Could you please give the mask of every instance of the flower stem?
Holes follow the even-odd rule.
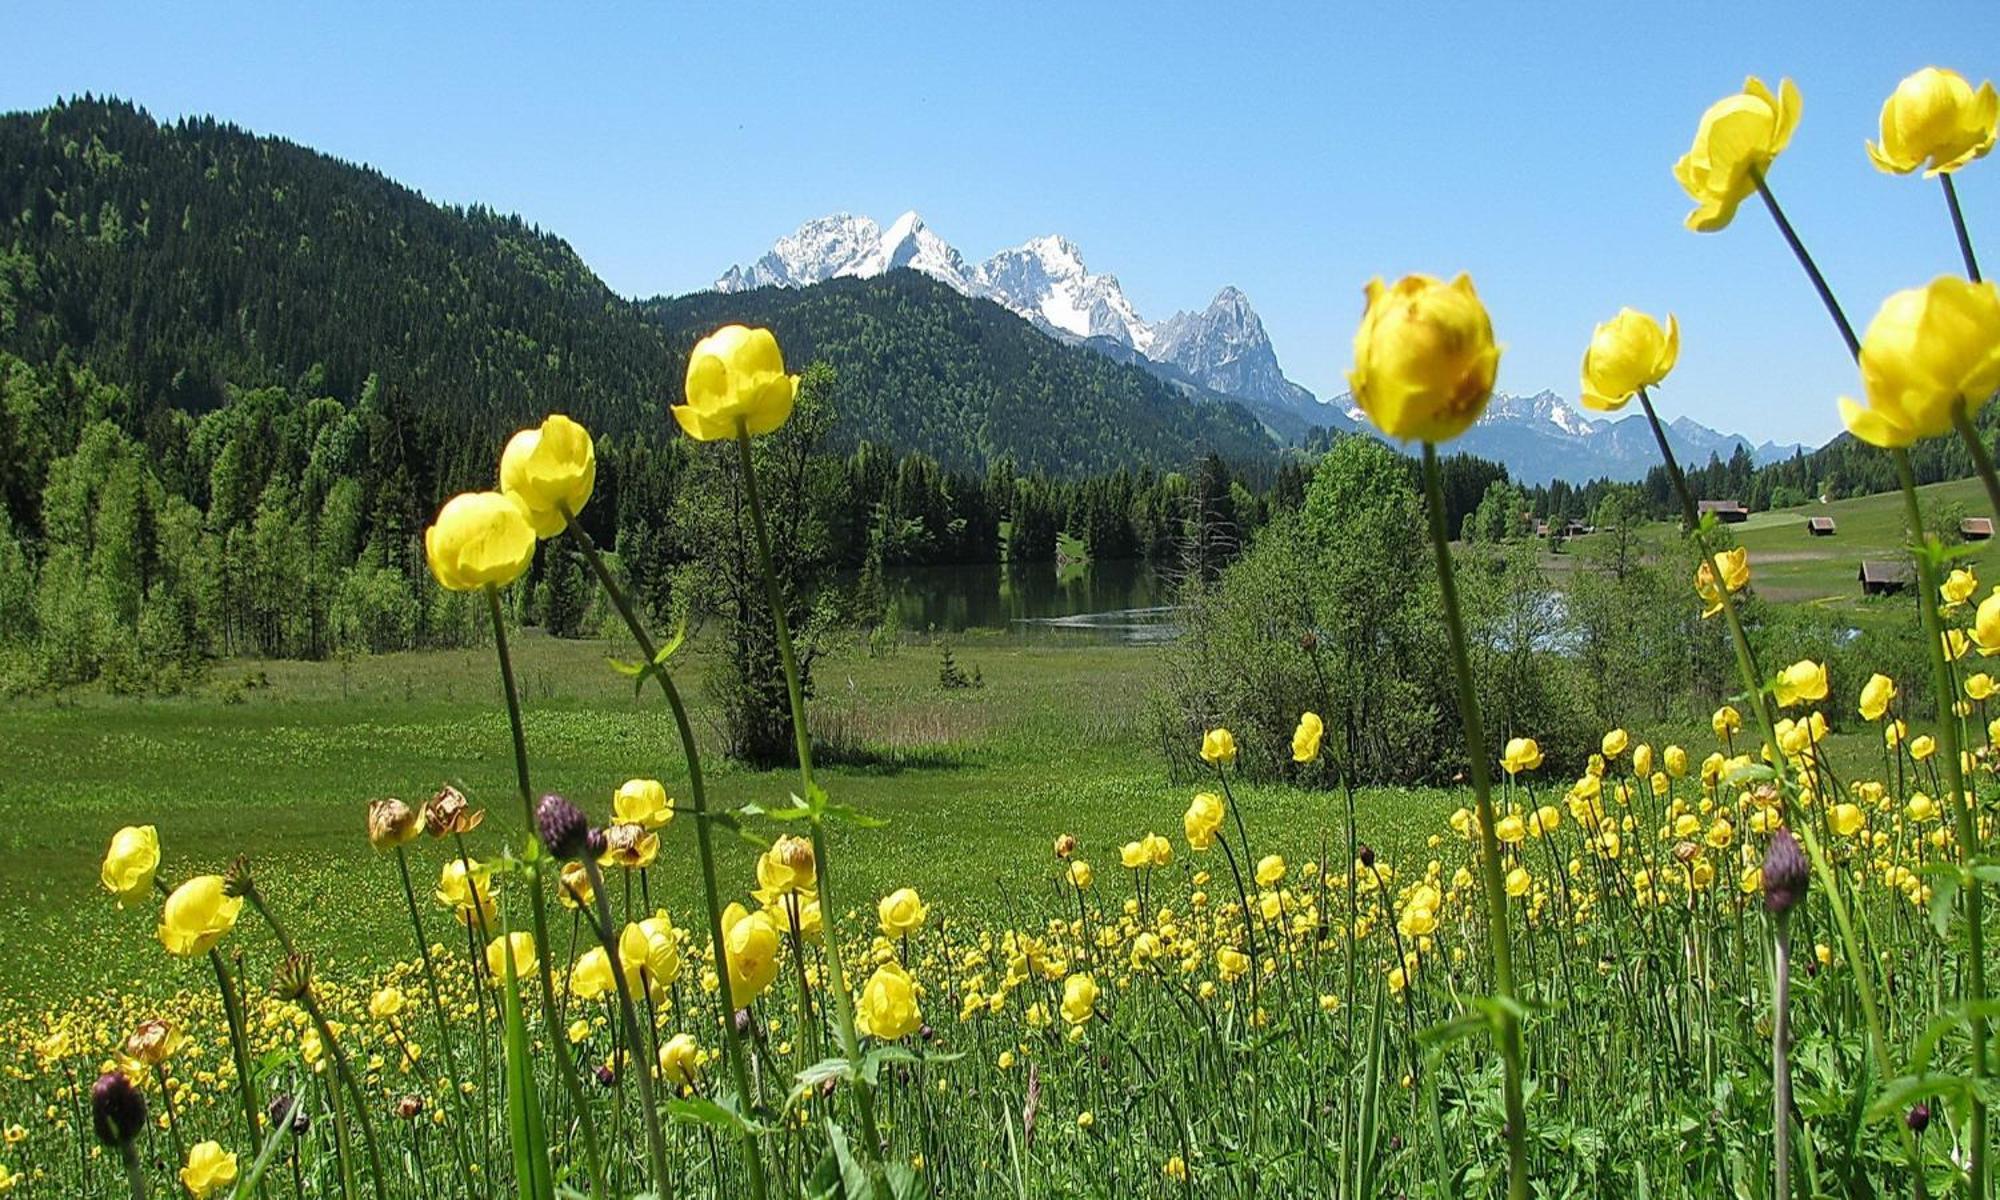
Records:
[[[1773,1083],[1773,1123],[1775,1186],[1773,1194],[1778,1200],[1788,1200],[1792,1196],[1791,1185],[1790,1113],[1792,1104],[1792,1090],[1789,1063],[1790,1024],[1789,1019],[1790,963],[1789,913],[1779,913],[1775,919],[1772,1040],[1771,1044]]]
[[[372,1181],[378,1197],[387,1200],[388,1196],[380,1151],[368,1110],[367,1100],[352,1069],[345,1051],[336,1038],[311,988],[307,987],[299,997],[333,1060],[341,1082],[353,1100],[365,1145],[369,1155]]]
[[[405,848],[399,844],[395,849],[402,888],[416,937],[440,1042],[443,1046],[454,1114],[454,1147],[462,1175],[469,1180],[470,1169],[463,1127],[466,1121],[455,1050],[434,963],[415,896]]]
[[[238,1076],[238,1088],[250,1143],[258,1145],[260,1105],[248,1050],[247,1035],[234,981],[219,949],[211,949],[208,954],[223,1001],[225,1018]]]
[[[1982,277],[1956,190],[1953,176],[1949,171],[1938,175],[1945,195],[1958,245],[1970,280],[1975,283],[1982,282]]]
[[[1792,227],[1760,173],[1752,172],[1757,190],[1788,246],[1807,274],[1823,304],[1834,321],[1851,355],[1858,359],[1860,352],[1860,341],[1823,275]]]
[[[643,1036],[620,954],[622,937],[612,921],[601,871],[595,859],[587,855],[581,860],[589,877],[596,914],[595,931],[607,956],[619,999],[619,1006],[626,1037],[629,1060],[635,1062],[643,1110],[646,1120],[646,1134],[654,1181],[660,1195],[666,1195],[669,1188],[664,1138],[658,1115],[652,1077],[657,1062],[647,1053],[651,1040]]]
[[[565,1050],[566,1040],[561,1028],[555,992],[540,863],[549,860],[544,853],[528,872],[533,927],[542,993],[544,1019],[550,1045],[557,1048],[558,1074],[578,1115],[585,1142],[592,1196],[600,1200],[606,1196],[605,1169],[594,1118],[580,1081],[574,1056]],[[509,716],[518,788],[523,808],[526,835],[531,841],[537,837],[523,720],[509,653],[504,620],[497,589],[489,584],[485,589]],[[661,1175],[658,1186],[665,1189],[665,1177]],[[428,970],[429,957],[426,949],[424,958]],[[469,865],[466,878],[471,885]]]
[[[696,839],[715,971],[721,984],[721,1011],[725,1055],[739,1102],[747,1110],[752,1102],[749,1077],[741,1042],[729,1006],[726,984],[728,977],[725,935],[721,925],[722,906],[699,749],[685,703],[664,664],[657,661],[659,652],[626,593],[613,576],[593,538],[565,511],[568,530],[583,550],[586,561],[633,636],[650,671],[659,684],[674,717],[689,780],[689,798],[696,825]],[[746,1130],[741,1137],[741,1154],[749,1176],[753,1200],[763,1200],[767,1190],[764,1169],[755,1136]]]
[[[123,1163],[132,1200],[147,1200],[148,1192],[144,1171],[137,1148],[137,1138],[127,1138],[122,1140],[120,1146]]]
[[[772,557],[766,521],[757,485],[749,434],[739,423],[737,445],[759,561],[778,644],[792,718],[801,783],[809,804],[817,791],[814,781],[810,743],[799,672]],[[853,1084],[864,1134],[864,1150],[868,1161],[880,1165],[882,1145],[875,1119],[872,1088],[859,1071],[861,1055],[854,1019],[853,1002],[845,980],[836,926],[838,911],[831,889],[824,823],[816,819],[811,824],[822,908],[823,942],[827,960],[827,988],[832,994],[842,1050],[856,1072]]]
[[[1469,759],[1479,826],[1481,867],[1488,912],[1488,941],[1494,969],[1496,998],[1499,1002],[1498,1035],[1503,1062],[1503,1096],[1509,1154],[1508,1189],[1510,1200],[1527,1200],[1529,1189],[1519,1021],[1516,1015],[1508,915],[1492,802],[1487,747],[1464,632],[1447,531],[1441,482],[1435,445],[1427,440],[1422,449],[1430,528]]]
[[[1974,425],[1967,410],[1962,406],[1954,404],[1953,413],[1954,425],[1967,448],[1977,471],[1985,487],[1989,501],[1996,513],[2000,515],[2000,475],[1996,474],[1994,463],[1981,435]]]
[[[1960,887],[1965,904],[1967,960],[1963,968],[1962,985],[1971,1034],[1971,1095],[1969,1193],[1977,1199],[1986,1196],[1988,1106],[1982,1095],[1987,1068],[1988,1021],[1984,1014],[1985,972],[1983,957],[1983,886],[1972,870],[1980,850],[1977,817],[1967,800],[1959,738],[1960,726],[1955,710],[1956,690],[1943,643],[1945,634],[1938,606],[1938,582],[1929,539],[1924,535],[1914,473],[1906,450],[1891,450],[1898,472],[1915,549],[1923,637],[1928,645],[1938,716],[1938,756],[1942,758],[1956,827],[1960,864]]]

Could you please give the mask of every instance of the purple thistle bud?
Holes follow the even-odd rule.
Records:
[[[1366,843],[1362,843],[1358,848],[1357,857],[1362,867],[1372,870],[1376,862],[1376,855],[1374,849]]]
[[[1927,1104],[1920,1102],[1911,1107],[1906,1116],[1906,1125],[1912,1132],[1920,1134],[1926,1130],[1931,1118],[1931,1112]]]
[[[617,1079],[616,1073],[610,1065],[600,1065],[594,1070],[595,1077],[601,1086],[609,1088],[615,1084]]]
[[[1766,907],[1771,913],[1782,916],[1803,900],[1808,890],[1810,875],[1808,863],[1794,835],[1789,830],[1781,829],[1772,837],[1762,868],[1762,880]]]
[[[119,1146],[131,1142],[145,1127],[147,1116],[147,1105],[144,1097],[122,1072],[112,1071],[102,1075],[92,1087],[92,1106],[95,1130],[99,1139],[107,1145]]]
[[[536,829],[542,843],[555,856],[562,859],[580,858],[588,852],[591,832],[588,819],[581,809],[559,794],[550,793],[543,796],[536,810]]]
[[[593,828],[588,831],[587,846],[589,858],[599,858],[605,853],[608,847],[608,838],[604,828]]]

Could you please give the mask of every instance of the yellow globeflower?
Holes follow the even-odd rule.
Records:
[[[586,1001],[600,998],[615,991],[616,981],[611,971],[609,956],[602,947],[593,947],[579,956],[569,975],[569,988],[575,996]]]
[[[1746,547],[1737,547],[1714,555],[1715,562],[1721,567],[1724,587],[1728,593],[1738,592],[1748,584],[1750,576]],[[1716,587],[1714,572],[1709,561],[1705,558],[1697,567],[1694,586],[1698,595],[1708,606],[1702,614],[1704,619],[1722,612],[1724,601],[1723,590]]]
[[[537,949],[532,934],[522,931],[494,938],[486,948],[485,959],[490,976],[496,981],[505,981],[508,963],[510,959],[516,979],[525,979],[538,963]]]
[[[232,1187],[237,1179],[237,1156],[224,1150],[216,1141],[204,1141],[193,1146],[189,1152],[186,1164],[178,1173],[179,1180],[195,1200],[206,1200]]]
[[[1607,760],[1616,758],[1624,752],[1629,743],[1629,736],[1623,728],[1615,728],[1602,735],[1600,746],[1601,751]]]
[[[1685,749],[1676,744],[1669,744],[1663,752],[1663,762],[1668,775],[1674,778],[1679,778],[1686,775],[1688,768],[1688,761]]]
[[[643,869],[652,865],[659,853],[660,839],[658,834],[639,824],[620,823],[611,825],[605,831],[605,849],[598,858],[600,866],[615,866],[630,870]]]
[[[877,968],[864,987],[855,1011],[857,1028],[864,1035],[885,1041],[897,1040],[917,1031],[922,1022],[914,983],[901,965],[892,961]]]
[[[1583,360],[1580,397],[1584,407],[1606,412],[1619,410],[1639,391],[1659,384],[1676,365],[1679,347],[1679,332],[1676,318],[1670,313],[1664,330],[1653,317],[1630,308],[1622,308],[1613,319],[1597,326]]]
[[[369,843],[377,850],[393,849],[411,841],[423,832],[424,826],[421,814],[399,799],[391,797],[370,801],[366,813],[366,830]]]
[[[1800,660],[1780,672],[1773,685],[1774,694],[1779,706],[1787,708],[1800,704],[1824,700],[1828,692],[1828,677],[1824,664],[1806,660]]]
[[[499,466],[500,489],[523,506],[538,537],[553,537],[566,527],[565,509],[571,517],[580,512],[592,495],[596,473],[594,445],[588,430],[565,415],[559,414],[548,416],[538,428],[519,431],[507,442]]]
[[[777,928],[765,911],[746,912],[740,904],[730,903],[723,915],[724,939],[728,971],[728,997],[733,1011],[747,1006],[775,981],[779,966],[780,940]]]
[[[1725,738],[1741,729],[1742,719],[1740,713],[1731,705],[1723,705],[1713,713],[1710,725],[1718,738]]]
[[[1073,885],[1080,890],[1089,890],[1094,882],[1094,872],[1089,862],[1082,860],[1076,860],[1069,865],[1068,876]]]
[[[156,826],[125,826],[115,833],[109,845],[100,870],[100,881],[103,887],[115,896],[120,908],[143,901],[152,889],[161,857],[160,846]]]
[[[389,986],[375,990],[371,995],[368,1007],[370,1015],[377,1020],[390,1020],[402,1012],[406,1004],[406,996],[399,988]]]
[[[752,436],[773,432],[784,424],[792,412],[799,378],[785,373],[782,351],[770,330],[729,324],[697,343],[690,356],[685,385],[685,404],[671,406],[673,416],[688,435],[699,440],[734,439],[740,430]]]
[[[1261,887],[1271,887],[1283,880],[1287,872],[1287,864],[1282,856],[1274,854],[1263,857],[1255,866],[1255,881]]]
[[[1957,414],[1969,416],[2000,387],[2000,291],[1992,281],[1977,283],[1942,275],[1924,287],[1895,292],[1885,301],[1867,327],[1859,354],[1866,404],[1844,397],[1838,401],[1843,423],[1858,439],[1885,448],[1906,447],[1921,438],[1950,434]]]
[[[1354,342],[1355,363],[1348,376],[1353,399],[1377,428],[1394,439],[1446,442],[1460,435],[1479,417],[1491,395],[1500,355],[1488,314],[1466,274],[1448,284],[1432,276],[1412,274],[1390,286],[1375,278],[1366,287],[1367,307]]]
[[[1507,896],[1519,898],[1530,890],[1533,881],[1530,872],[1524,867],[1517,865],[1508,872],[1503,882]]]
[[[2000,688],[1991,675],[1984,672],[1977,672],[1965,679],[1964,688],[1969,699],[1976,701],[1984,701],[1991,698]]]
[[[659,1057],[662,1076],[670,1082],[682,1087],[694,1087],[699,1079],[700,1051],[698,1044],[690,1033],[681,1032],[675,1034],[660,1048]]]
[[[1212,765],[1222,766],[1233,763],[1237,756],[1237,746],[1232,734],[1227,728],[1215,728],[1207,731],[1204,735],[1200,751],[1202,759]]]
[[[759,886],[758,895],[768,903],[779,897],[813,890],[816,883],[816,857],[810,841],[802,837],[787,835],[777,838],[771,848],[759,856],[756,867]]]
[[[1978,583],[1975,573],[1970,568],[1954,568],[1940,585],[1940,594],[1946,609],[1953,609],[1965,603],[1976,591]]]
[[[1828,826],[1836,835],[1844,837],[1852,836],[1865,827],[1866,819],[1864,811],[1856,804],[1849,802],[1843,802],[1833,806],[1828,812],[1827,817]]]
[[[219,875],[205,875],[192,878],[175,889],[164,903],[157,934],[168,953],[180,957],[190,957],[206,953],[233,929],[244,902],[241,896],[228,896],[223,877]]]
[[[917,931],[924,924],[928,910],[915,889],[904,887],[893,892],[878,903],[878,918],[884,936],[891,938],[905,937]]]
[[[463,925],[474,926],[481,924],[492,925],[497,913],[491,880],[492,867],[476,860],[453,858],[442,865],[435,895],[440,905],[452,910]]]
[[[1216,794],[1203,792],[1194,797],[1184,815],[1183,827],[1190,848],[1202,852],[1212,847],[1225,816],[1224,800]]]
[[[1961,74],[1947,69],[1928,66],[1903,79],[1882,107],[1880,144],[1867,142],[1868,157],[1881,172],[1905,175],[1928,163],[1926,178],[1953,171],[1988,153],[1994,145],[2000,118],[2000,95],[1989,80],[1975,90]]]
[[[518,501],[499,492],[469,492],[455,496],[442,507],[434,523],[425,532],[425,551],[433,574],[442,587],[455,591],[475,591],[487,586],[504,587],[518,578],[531,562],[537,538],[528,514]]]
[[[1788,144],[1800,116],[1802,101],[1795,83],[1784,78],[1776,95],[1757,77],[1747,78],[1742,91],[1717,101],[1704,112],[1690,150],[1676,162],[1672,174],[1698,206],[1685,218],[1689,230],[1711,232],[1727,227],[1741,202],[1754,192],[1758,181]]]
[[[1898,693],[1892,678],[1880,673],[1874,673],[1864,686],[1859,697],[1859,713],[1865,720],[1874,721],[1882,718]]]
[[[1313,762],[1319,755],[1324,729],[1323,720],[1315,713],[1309,711],[1302,714],[1294,734],[1292,744],[1294,761],[1301,763]]]
[[[1061,1012],[1066,1022],[1073,1026],[1081,1026],[1091,1019],[1100,993],[1098,985],[1089,973],[1072,974],[1064,979]]]
[[[1534,738],[1509,738],[1504,749],[1501,762],[1504,771],[1510,776],[1538,769],[1543,761],[1542,751]]]
[[[2000,653],[2000,588],[1996,590],[1980,603],[1975,611],[1972,639],[1984,657]]]
[[[656,830],[670,823],[675,814],[664,786],[659,781],[650,779],[631,779],[622,784],[614,795],[612,818],[613,824],[635,824],[650,830]]]

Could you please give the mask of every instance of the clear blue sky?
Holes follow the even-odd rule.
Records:
[[[1753,74],[1794,77],[1805,93],[1804,120],[1772,183],[1860,325],[1888,292],[1959,268],[1937,184],[1876,174],[1863,155],[1883,98],[1906,72],[1936,62],[1980,79],[2000,71],[2000,5],[1964,4],[1240,4],[630,5],[60,5],[2,1],[9,42],[0,109],[32,108],[83,90],[132,98],[161,117],[204,112],[371,165],[441,201],[489,203],[562,234],[617,291],[634,295],[695,290],[813,215],[848,209],[885,221],[911,207],[972,259],[1049,231],[1071,236],[1094,269],[1113,271],[1148,318],[1203,304],[1223,284],[1242,286],[1266,320],[1288,372],[1321,395],[1341,391],[1364,280],[1408,271],[1473,272],[1506,345],[1501,388],[1575,395],[1578,360],[1593,324],[1625,304],[1681,316],[1685,347],[1663,407],[1754,438],[1818,441],[1838,431],[1834,397],[1859,385],[1831,328],[1761,209],[1712,236],[1682,230],[1687,203],[1669,174],[1705,106]],[[2000,274],[2000,153],[1959,176],[1973,231]]]

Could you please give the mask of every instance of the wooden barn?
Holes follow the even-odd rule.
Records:
[[[1743,501],[1732,499],[1704,500],[1698,502],[1698,510],[1703,515],[1713,513],[1719,521],[1730,523],[1740,523],[1746,521],[1750,513]]]
[[[1864,595],[1877,596],[1898,594],[1908,589],[1911,581],[1909,564],[1901,561],[1887,560],[1864,560],[1860,566],[1858,576]]]
[[[1959,532],[1966,541],[1988,540],[1993,537],[1994,528],[1992,519],[1983,517],[1966,517],[1959,522]]]
[[[1806,524],[1809,536],[1818,537],[1834,536],[1836,532],[1836,524],[1834,518],[1823,516],[1809,517]]]

